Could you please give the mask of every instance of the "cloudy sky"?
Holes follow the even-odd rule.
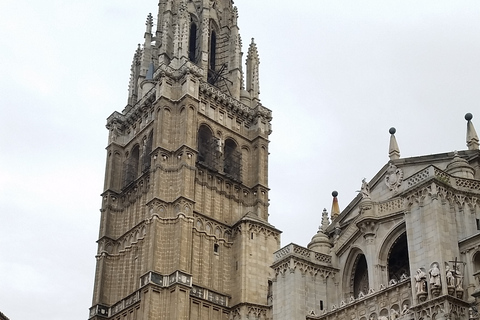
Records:
[[[240,29],[245,45],[255,36],[261,59],[260,72],[262,104],[274,111],[270,153],[270,222],[283,231],[282,246],[291,242],[306,245],[317,229],[323,207],[330,211],[333,190],[338,190],[340,207],[344,208],[356,194],[364,177],[369,181],[388,160],[389,127],[395,126],[402,157],[406,157],[465,149],[466,113],[472,112],[478,132],[480,124],[480,1],[410,1],[238,0]],[[115,110],[121,111],[126,103],[130,64],[137,43],[143,42],[146,14],[156,12],[157,0],[91,0],[75,1],[53,0],[5,0],[0,5],[0,135],[0,310],[12,319],[59,319],[86,320],[91,302],[96,250],[107,137],[104,120]]]

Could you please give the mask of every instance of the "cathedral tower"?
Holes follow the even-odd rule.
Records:
[[[122,112],[115,112],[106,120],[109,134],[94,291],[89,319],[248,319],[267,319],[270,315],[269,282],[274,253],[280,246],[280,232],[268,223],[268,137],[270,133],[271,111],[261,105],[259,98],[259,59],[256,46],[252,39],[246,58],[246,71],[242,67],[241,41],[237,24],[237,10],[232,0],[160,0],[155,32],[152,14],[147,17],[144,44],[138,47],[133,58],[127,105]]]

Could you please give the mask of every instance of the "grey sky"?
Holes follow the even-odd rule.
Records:
[[[466,112],[473,112],[477,131],[480,127],[480,1],[408,1],[238,0],[240,29],[245,51],[251,37],[255,38],[261,59],[260,74],[262,103],[273,111],[273,131],[270,148],[270,222],[283,231],[282,246],[292,242],[305,246],[317,230],[323,208],[330,211],[332,190],[338,190],[340,207],[344,208],[355,195],[364,177],[369,181],[388,160],[389,127],[395,126],[402,157],[406,157],[465,149],[466,122],[463,117]],[[87,319],[91,301],[103,177],[107,136],[104,119],[115,110],[121,111],[126,103],[130,64],[137,44],[143,41],[146,15],[157,10],[157,0],[109,0],[59,1],[7,0],[0,3],[0,94],[1,100],[0,151],[0,310],[12,319]]]

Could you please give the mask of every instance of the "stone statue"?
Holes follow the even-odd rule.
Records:
[[[441,285],[440,280],[440,271],[437,263],[434,263],[430,270],[429,269],[430,280],[430,284],[433,286],[439,286]]]
[[[455,278],[449,266],[447,264],[446,269],[446,278],[447,286],[450,287],[455,286]]]
[[[369,199],[370,197],[370,188],[368,183],[367,183],[365,178],[362,179],[362,184],[360,192],[362,194],[362,198],[365,199]]]
[[[464,289],[462,288],[463,284],[463,277],[460,271],[458,266],[456,266],[455,273],[455,277],[457,281],[456,285],[456,289],[459,290]]]
[[[415,288],[416,286],[416,292],[419,293],[423,293],[427,291],[425,290],[426,284],[426,274],[423,270],[419,269],[416,271],[416,275],[414,276],[416,283]]]
[[[391,316],[390,317],[391,320],[397,319],[399,317],[399,313],[394,309],[392,308],[390,311]]]
[[[403,315],[407,313],[409,308],[407,304],[404,304],[402,309],[401,314]]]

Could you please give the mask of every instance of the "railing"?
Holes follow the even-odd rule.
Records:
[[[342,301],[338,304],[334,304],[323,310],[321,314],[311,314],[306,316],[307,320],[319,319],[326,320],[334,319],[338,320],[343,319],[372,319],[372,315],[374,319],[393,319],[402,320],[413,319],[414,315],[409,309],[411,306],[411,300],[402,300],[402,297],[407,297],[411,295],[410,278],[406,277],[399,282],[391,281],[387,287],[383,286],[377,291],[371,290],[366,294],[356,298],[351,297],[350,299]]]
[[[405,180],[406,184],[406,188],[412,187],[430,178],[434,177],[448,185],[449,185],[455,188],[467,191],[480,191],[480,181],[472,179],[463,178],[455,177],[443,171],[432,165],[431,165],[426,168],[414,174]]]
[[[299,246],[292,243],[284,247],[274,253],[275,262],[282,260],[284,257],[292,255],[294,256],[301,257],[309,261],[314,263],[318,263],[331,264],[332,260],[331,256],[313,251],[309,249]]]

